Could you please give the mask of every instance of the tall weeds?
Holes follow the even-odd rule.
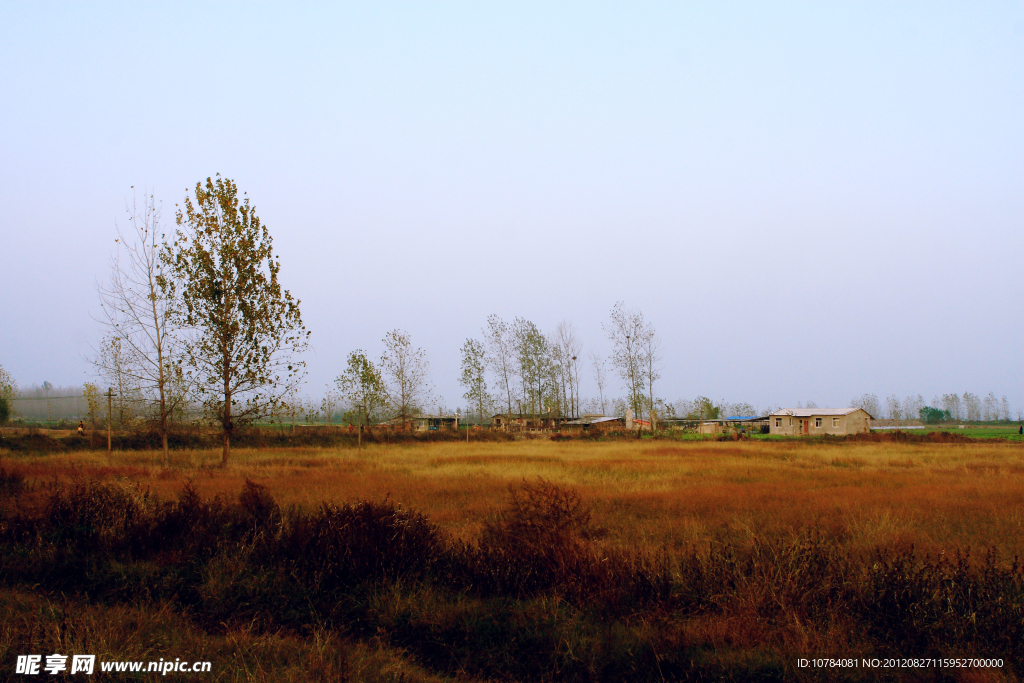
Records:
[[[135,486],[80,482],[55,489],[41,512],[0,512],[0,583],[8,587],[36,586],[108,603],[175,603],[214,633],[235,622],[266,629],[322,627],[361,637],[387,638],[439,672],[524,680],[656,680],[704,675],[800,677],[792,664],[798,656],[859,653],[798,651],[782,634],[797,627],[825,633],[838,628],[865,656],[962,654],[1003,657],[1011,668],[1024,659],[1024,571],[1016,560],[1005,564],[992,551],[977,562],[967,555],[924,557],[912,551],[880,550],[872,557],[858,556],[824,533],[756,538],[747,546],[718,545],[675,554],[610,547],[577,492],[542,481],[515,486],[476,541],[456,540],[419,513],[386,499],[347,505],[322,505],[316,510],[281,509],[264,487],[247,480],[236,500],[204,499],[188,484],[175,501],[160,501]],[[724,655],[701,629],[722,618],[732,624],[732,655]],[[760,659],[738,661],[735,651],[760,652]],[[0,481],[18,480],[1,472]]]

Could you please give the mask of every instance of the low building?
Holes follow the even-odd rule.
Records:
[[[577,433],[591,433],[626,430],[626,422],[625,418],[618,417],[589,415],[581,418],[571,420],[567,420],[561,423],[560,427],[562,432]]]
[[[574,418],[569,417],[553,417],[549,415],[503,414],[492,415],[492,428],[504,431],[537,431],[558,429],[561,424]]]
[[[801,436],[841,435],[869,433],[872,416],[860,408],[794,408],[775,411],[769,417],[770,434],[776,435]]]
[[[701,420],[688,418],[673,418],[662,421],[666,428],[706,435],[735,434],[748,434],[768,433],[769,416],[731,416],[731,417],[708,419]]]
[[[406,418],[398,417],[383,422],[378,426],[382,426],[400,430],[407,428],[412,431],[431,431],[445,429],[457,429],[459,422],[459,416],[429,415],[419,414],[421,415],[411,416]]]

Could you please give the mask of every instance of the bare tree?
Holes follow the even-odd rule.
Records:
[[[649,324],[642,334],[642,359],[644,379],[649,393],[649,415],[652,431],[656,428],[654,408],[655,404],[653,389],[654,382],[660,378],[660,365],[662,358],[660,351],[661,342],[653,327]]]
[[[629,406],[637,417],[641,415],[645,400],[645,367],[644,358],[648,338],[654,331],[645,323],[642,313],[635,309],[627,309],[623,302],[617,302],[612,309],[608,325],[601,324],[613,345],[611,360],[627,389]]]
[[[562,380],[564,401],[568,415],[577,417],[579,412],[579,369],[582,358],[582,344],[577,337],[575,329],[572,323],[568,321],[563,321],[557,326],[552,346],[557,352],[555,356],[558,363],[559,375]]]
[[[941,401],[943,409],[948,412],[950,419],[957,421],[962,419],[961,399],[955,392],[950,394],[943,394]]]
[[[894,393],[886,399],[886,413],[889,420],[898,421],[902,419],[903,415],[903,410],[899,399]]]
[[[864,393],[862,396],[853,398],[850,403],[850,407],[860,408],[864,410],[873,418],[878,419],[881,415],[881,408],[877,396],[873,394]]]
[[[328,426],[333,426],[333,418],[337,411],[340,397],[329,385],[326,385],[327,389],[321,401],[321,413],[326,418]]]
[[[607,407],[604,393],[606,385],[606,378],[605,361],[599,353],[592,352],[590,357],[594,373],[594,378],[598,388],[601,413],[607,415]]]
[[[486,326],[483,331],[485,345],[487,349],[486,362],[497,377],[498,387],[505,396],[508,414],[512,414],[512,394],[516,372],[515,367],[515,354],[511,327],[498,316],[493,314],[488,317]]]
[[[402,420],[405,427],[415,408],[419,408],[429,399],[430,387],[428,382],[429,364],[425,352],[420,348],[413,348],[410,335],[400,330],[396,329],[387,333],[383,340],[385,351],[381,359],[381,365],[386,375],[386,389],[390,406]]]
[[[115,409],[111,419],[118,429],[127,429],[135,423],[139,408],[145,409],[144,392],[136,372],[129,365],[134,361],[130,349],[126,350],[123,338],[112,334],[102,340],[99,353],[92,361],[116,398],[114,401]]]
[[[1000,411],[999,406],[999,401],[993,392],[990,392],[983,400],[983,410],[982,419],[986,421],[993,421],[998,420]]]
[[[124,425],[128,421],[134,398],[138,398],[152,417],[161,439],[165,464],[169,463],[168,442],[168,424],[170,417],[185,396],[169,392],[172,377],[180,371],[176,358],[175,317],[178,304],[176,282],[160,255],[167,246],[160,227],[161,209],[152,194],[144,196],[141,207],[135,197],[126,209],[131,227],[127,234],[118,227],[115,252],[111,259],[111,273],[109,281],[98,286],[105,336],[100,352],[93,361],[102,374],[117,387],[120,423]]]
[[[962,398],[964,411],[966,414],[966,419],[970,421],[980,421],[981,417],[982,405],[981,399],[976,395],[969,392],[965,392]]]

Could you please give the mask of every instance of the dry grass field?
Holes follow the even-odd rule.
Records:
[[[267,581],[265,571],[213,558],[196,585],[209,609],[173,590],[151,588],[146,601],[95,597],[118,594],[126,556],[160,572],[175,562],[162,553],[117,550],[116,569],[66,594],[61,579],[31,587],[25,572],[0,571],[0,577],[15,590],[0,606],[9,642],[52,642],[46,615],[70,609],[97,623],[112,610],[134,622],[155,611],[164,631],[178,634],[223,663],[221,680],[301,680],[301,671],[323,671],[322,680],[634,680],[713,679],[892,680],[886,672],[799,670],[797,656],[985,656],[978,648],[1020,654],[1021,643],[1002,645],[983,633],[1024,627],[1019,568],[1010,563],[1024,548],[1024,444],[1011,442],[891,443],[796,441],[681,442],[668,440],[574,441],[523,440],[514,442],[401,444],[346,448],[237,449],[228,468],[219,467],[219,451],[175,451],[168,469],[152,451],[34,455],[0,451],[0,467],[19,476],[19,493],[0,498],[11,548],[19,519],[54,519],[54,496],[92,482],[174,503],[187,485],[202,499],[252,507],[239,493],[249,480],[277,503],[285,520],[326,514],[366,501],[418,511],[442,534],[445,557],[474,557],[473,579],[457,578],[452,559],[403,580],[385,572],[368,583],[347,579],[330,590],[297,578],[316,614],[277,619],[260,601],[284,600],[290,589],[268,588],[242,601],[236,583]],[[581,536],[547,536],[567,554],[555,556],[544,549],[507,548],[510,493],[541,481],[574,494],[591,515]],[[482,589],[481,568],[494,554],[542,564],[553,588],[505,578]],[[992,592],[993,626],[984,632],[978,606],[921,607],[943,590],[960,591],[958,581],[971,584],[965,593]],[[918,680],[1018,680],[1019,661],[993,671],[905,671],[896,677]],[[576,571],[594,586],[634,582],[620,596],[606,601],[607,589],[565,588]],[[531,651],[546,652],[531,670],[522,657]],[[340,600],[348,606],[332,618],[323,611]],[[598,577],[601,562],[617,568]],[[256,547],[248,535],[237,548]]]
[[[859,550],[914,544],[924,551],[996,548],[1008,556],[1021,551],[1024,537],[1024,443],[937,444],[781,442],[557,442],[532,440],[507,443],[450,443],[368,446],[363,449],[236,449],[230,467],[219,468],[219,451],[173,451],[171,468],[164,468],[154,452],[93,452],[16,458],[0,456],[0,466],[17,467],[38,487],[21,504],[45,499],[45,484],[85,479],[137,483],[163,499],[174,499],[186,482],[193,482],[201,496],[234,498],[247,478],[266,486],[279,504],[306,507],[389,497],[395,502],[420,511],[459,537],[470,538],[501,504],[510,485],[539,478],[577,490],[594,511],[595,520],[608,531],[609,541],[651,549],[728,541],[741,543],[748,538],[818,529]]]

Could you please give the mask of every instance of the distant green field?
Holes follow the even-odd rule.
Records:
[[[967,426],[963,429],[949,427],[941,428],[937,428],[927,427],[922,430],[913,430],[918,432],[927,431],[947,431],[951,433],[957,433],[974,438],[1003,438],[1023,440],[1018,431],[1019,427],[980,427]]]
[[[956,427],[941,426],[933,427],[932,426],[904,430],[911,434],[922,434],[932,432],[947,432],[973,438],[999,438],[1014,441],[1024,441],[1024,437],[1019,434],[1019,427],[981,427],[967,426],[963,429]],[[751,434],[752,438],[763,440],[780,440],[795,439],[804,437]],[[897,430],[873,430],[879,433],[892,432]],[[699,435],[693,438],[700,439]]]

